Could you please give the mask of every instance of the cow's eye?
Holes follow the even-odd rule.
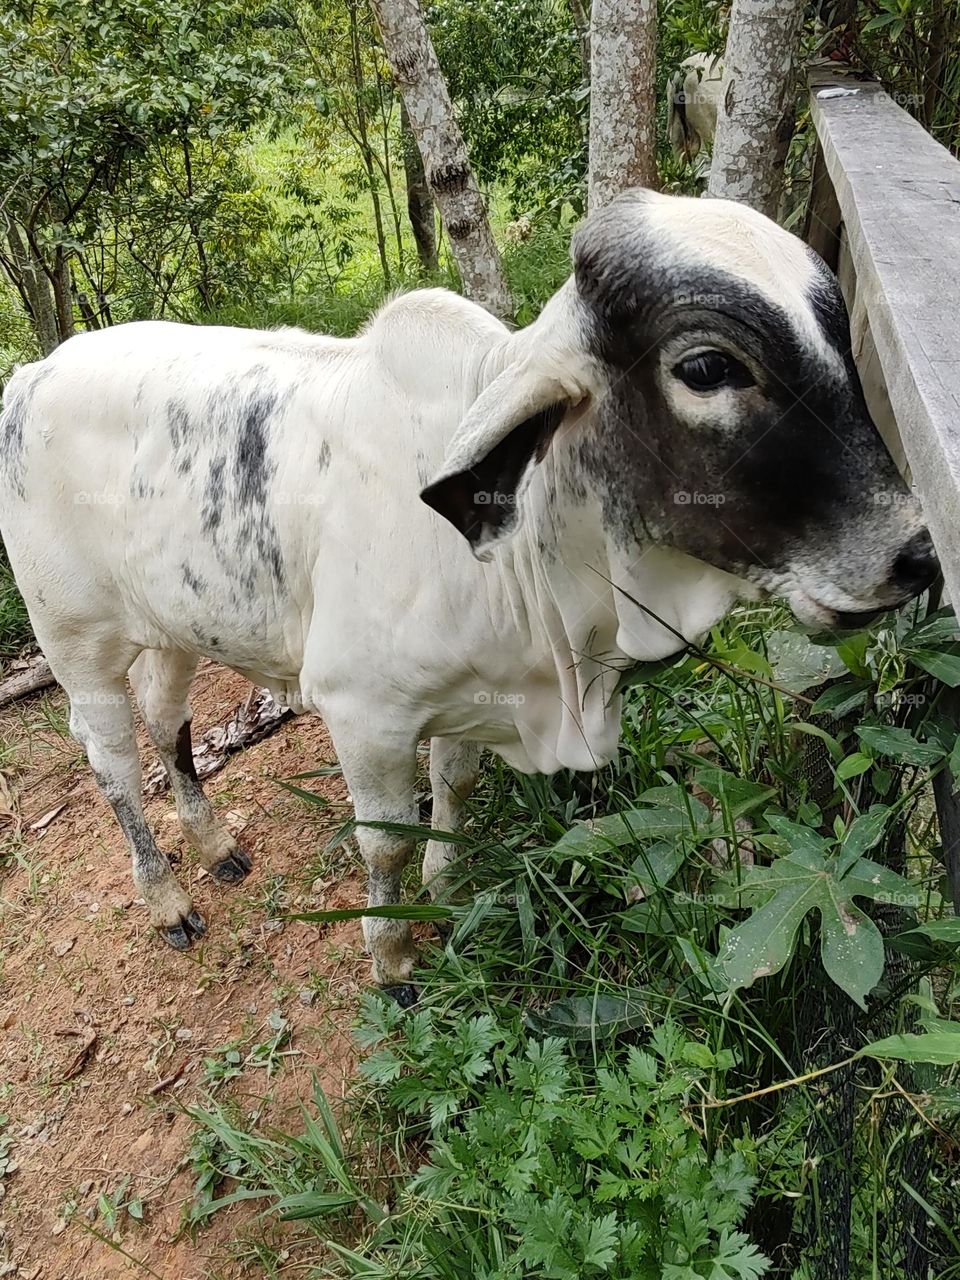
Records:
[[[741,388],[753,385],[754,381],[745,366],[731,356],[719,350],[710,349],[686,357],[675,366],[673,372],[690,389],[699,392],[710,392],[726,388]]]

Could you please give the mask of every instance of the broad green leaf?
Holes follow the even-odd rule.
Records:
[[[960,1033],[960,1023],[955,1020],[941,1018],[927,1011],[925,1016],[921,1013],[922,1031],[927,1032],[938,1032],[951,1035]]]
[[[916,765],[931,765],[941,760],[945,754],[942,747],[933,743],[921,743],[907,729],[895,726],[877,725],[863,725],[857,727],[856,732],[862,742],[876,752]]]
[[[778,859],[768,868],[756,867],[743,870],[741,901],[765,894],[769,899],[726,936],[718,956],[718,966],[724,970],[731,991],[751,985],[757,978],[778,972],[791,958],[799,926],[808,912],[816,908],[820,913],[822,961],[829,976],[861,1006],[882,975],[884,948],[879,931],[853,902],[854,897],[901,902],[914,895],[909,881],[860,856],[843,879],[837,873],[838,862],[812,850],[809,844],[800,857]],[[878,816],[854,834],[857,843],[870,841]],[[725,891],[733,894],[734,885]]]
[[[871,673],[866,660],[866,655],[872,641],[872,635],[866,631],[861,631],[855,634],[844,636],[837,644],[837,653],[850,671],[855,675],[870,680]]]
[[[817,738],[825,743],[832,758],[835,762],[841,760],[844,755],[844,751],[838,740],[821,726],[808,721],[797,721],[791,727],[793,731]]]
[[[951,688],[960,687],[960,655],[943,652],[929,651],[915,651],[910,654],[911,660],[917,665]]]
[[[905,649],[928,649],[933,646],[960,642],[960,625],[953,609],[948,606],[928,615],[921,623],[904,635],[901,646]]]
[[[674,875],[686,858],[687,852],[682,843],[675,841],[658,841],[642,851],[632,864],[629,875],[631,882],[639,886],[647,893],[656,888],[664,886]]]
[[[611,846],[621,847],[642,838],[676,836],[695,837],[697,828],[709,825],[710,817],[705,805],[689,796],[684,806],[661,804],[645,809],[634,809],[572,826],[554,845],[555,851],[567,855],[584,856],[607,853]]]
[[[874,763],[873,758],[858,752],[846,757],[837,767],[836,772],[838,779],[845,781],[861,775],[871,768]]]
[[[821,928],[821,956],[824,967],[829,977],[861,1007],[865,1008],[865,996],[876,986],[882,976],[884,963],[884,946],[882,936],[874,923],[844,895],[831,876],[827,881],[831,890],[829,909],[824,903],[820,908]]]
[[[528,1009],[524,1015],[524,1023],[538,1035],[551,1035],[579,1041],[587,1041],[615,1036],[632,1029],[659,1021],[659,1016],[653,1016],[650,1004],[642,991],[619,997],[604,995],[595,997],[579,996],[559,999],[541,1009]]]
[[[816,831],[809,827],[795,822],[775,812],[768,812],[765,816],[768,824],[778,836],[782,838],[792,858],[806,861],[811,859],[816,860],[817,866],[830,849],[830,843]]]
[[[838,719],[866,701],[867,689],[853,679],[833,681],[815,701],[809,712],[813,715],[823,714],[828,712]]]
[[[801,693],[812,686],[845,673],[845,665],[834,648],[814,645],[805,633],[793,630],[773,630],[767,636],[767,647],[775,681],[791,691]]]
[[[713,994],[720,994],[726,986],[725,975],[716,958],[703,949],[698,943],[691,939],[678,936],[674,941],[684,960],[698,981]]]
[[[818,877],[812,876],[808,869],[797,864],[797,872],[790,885],[781,889],[769,903],[753,912],[749,918],[729,933],[718,954],[718,964],[722,969],[732,990],[747,987],[759,978],[777,973],[786,965],[792,955],[797,932],[806,915],[817,903],[819,895]]]
[[[921,933],[936,941],[960,944],[960,917],[952,916],[925,922],[914,927],[907,933]]]
[[[858,816],[850,826],[845,835],[842,843],[837,874],[842,876],[867,852],[876,845],[881,838],[892,811],[887,805],[873,805],[867,812]]]
[[[960,1062],[960,1024],[955,1031],[934,1031],[927,1033],[906,1033],[887,1037],[860,1048],[858,1056],[866,1056],[881,1059],[895,1059],[907,1062],[921,1062],[942,1065],[950,1065]]]
[[[703,766],[697,768],[694,775],[696,783],[721,803],[727,813],[734,820],[758,808],[776,794],[775,788],[737,776],[717,767]]]
[[[865,897],[877,902],[915,908],[921,906],[923,899],[920,887],[890,869],[865,857],[859,859],[843,878],[843,888],[850,896]]]

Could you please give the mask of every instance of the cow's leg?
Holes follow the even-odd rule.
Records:
[[[189,691],[197,667],[197,658],[183,650],[145,650],[130,669],[130,678],[149,733],[169,778],[183,835],[198,853],[201,864],[222,884],[237,883],[247,875],[253,863],[225,826],[218,821],[197,777],[192,751]]]
[[[355,720],[348,727],[340,726],[327,714],[327,722],[351,796],[358,823],[373,821],[415,826],[420,821],[415,796],[416,764],[416,737],[385,734],[377,739],[358,733]],[[415,949],[409,921],[366,916],[362,922],[366,946],[371,957],[374,978],[402,1005],[415,1002],[416,992],[410,981],[415,961]],[[368,905],[372,907],[399,904],[401,876],[415,849],[414,839],[358,824],[356,839],[368,873]]]
[[[123,678],[93,682],[64,678],[64,664],[59,662],[55,668],[70,697],[70,729],[85,750],[98,784],[113,809],[130,847],[134,885],[148,907],[151,921],[168,943],[180,950],[189,946],[192,938],[205,932],[205,925],[176,878],[165,855],[159,850],[143,815],[141,799],[141,772],[131,705]]]
[[[433,799],[432,824],[433,829],[453,832],[457,830],[464,805],[474,790],[479,772],[480,748],[477,744],[443,737],[435,737],[431,740],[430,761],[430,775]],[[427,843],[422,869],[423,883],[435,900],[449,885],[449,879],[443,872],[456,855],[456,846],[446,842],[432,840]]]

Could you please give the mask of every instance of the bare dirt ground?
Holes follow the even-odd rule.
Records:
[[[203,1097],[210,1078],[204,1061],[236,1046],[245,1062],[254,1046],[271,1041],[282,1017],[289,1035],[270,1058],[276,1072],[250,1062],[226,1088],[248,1109],[255,1106],[277,1124],[297,1132],[300,1099],[309,1099],[314,1071],[331,1099],[339,1097],[356,1061],[350,1030],[368,973],[358,922],[320,926],[277,919],[288,911],[361,905],[361,883],[352,852],[344,846],[324,860],[326,839],[350,815],[345,787],[339,775],[302,784],[326,797],[326,807],[310,806],[276,785],[276,779],[336,762],[324,725],[307,716],[287,723],[273,736],[233,757],[205,788],[254,860],[254,870],[240,887],[223,889],[203,874],[182,840],[169,795],[146,801],[147,819],[208,923],[208,935],[188,953],[176,953],[158,941],[134,895],[123,838],[66,728],[65,698],[58,691],[0,712],[0,1193],[0,1276],[53,1280],[154,1274],[166,1280],[207,1280],[267,1274],[255,1260],[263,1226],[247,1204],[220,1211],[192,1238],[181,1229],[181,1210],[191,1201],[196,1177],[188,1156],[193,1123],[183,1109]],[[194,737],[225,718],[250,690],[243,678],[205,664],[194,687]],[[112,1224],[97,1199],[118,1197],[142,1201],[142,1221],[122,1211]],[[140,736],[145,769],[156,758]],[[13,1171],[3,1175],[5,1138]],[[95,1238],[92,1228],[125,1252]]]

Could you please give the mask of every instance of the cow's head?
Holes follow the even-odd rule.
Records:
[[[584,222],[573,241],[574,275],[531,328],[515,336],[517,359],[478,397],[452,442],[442,474],[422,496],[457,526],[481,556],[516,530],[523,516],[522,492],[560,425],[584,485],[599,501],[605,535],[620,546],[668,545],[756,587],[785,597],[800,620],[815,625],[851,625],[863,615],[901,604],[930,584],[938,567],[919,507],[904,483],[869,416],[851,356],[846,312],[836,280],[814,252],[768,219],[739,204],[630,191]]]

